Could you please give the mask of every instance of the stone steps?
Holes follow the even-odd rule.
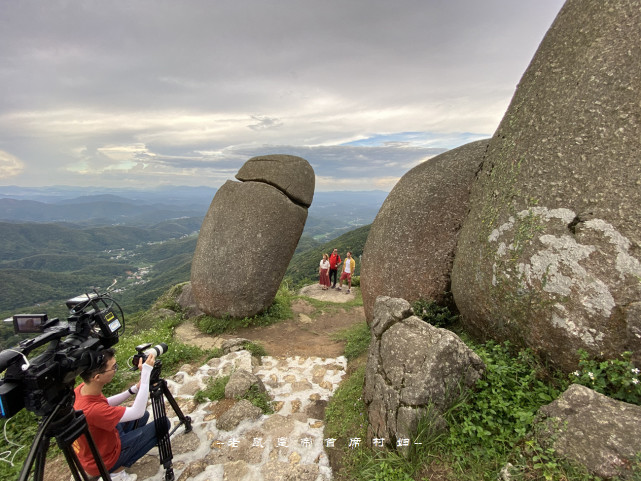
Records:
[[[172,436],[173,466],[178,481],[230,480],[272,481],[286,479],[321,481],[332,479],[332,473],[324,447],[324,412],[326,404],[335,391],[346,372],[347,362],[345,357],[334,358],[302,357],[280,358],[264,356],[258,364],[248,351],[241,350],[210,361],[201,367],[185,365],[175,376],[167,380],[168,386],[184,413],[192,419],[192,432],[185,434],[182,427]],[[275,414],[262,415],[256,419],[244,419],[233,429],[227,431],[217,428],[217,418],[235,402],[227,400],[197,404],[193,398],[195,393],[206,386],[209,379],[226,375],[239,368],[252,372],[261,379],[274,403]],[[162,481],[166,472],[159,464],[156,448],[127,471],[138,474],[138,480]],[[168,405],[167,412],[172,423],[178,424],[178,418]]]

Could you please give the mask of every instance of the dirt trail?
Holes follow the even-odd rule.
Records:
[[[246,328],[219,336],[206,335],[199,331],[192,322],[185,322],[176,329],[176,337],[184,342],[205,348],[220,347],[225,339],[241,337],[260,343],[266,350],[268,355],[276,358],[298,356],[305,357],[336,358],[343,355],[345,342],[333,340],[333,336],[339,331],[366,320],[362,306],[343,306],[348,302],[354,300],[357,288],[352,289],[348,295],[345,288],[340,291],[331,289],[326,291],[322,290],[319,285],[311,285],[302,289],[300,294],[313,299],[332,302],[320,308],[315,307],[312,302],[303,298],[293,302],[292,307],[294,314],[292,318],[270,326]],[[158,469],[157,455],[145,457],[128,471],[138,473],[140,479],[161,479],[162,470],[155,474]],[[70,474],[63,455],[47,461],[44,481],[57,481],[61,479],[69,479]],[[331,396],[332,392],[326,393],[327,385],[322,392]],[[281,414],[286,414],[287,403],[285,407]],[[207,476],[203,473],[198,479]],[[223,479],[220,475],[215,479]],[[305,361],[301,359],[298,364]]]
[[[291,305],[294,312],[293,318],[269,326],[244,328],[218,336],[205,335],[190,322],[184,323],[176,329],[176,336],[185,343],[197,345],[204,348],[219,347],[225,339],[239,337],[260,343],[266,350],[269,355],[278,357],[301,356],[336,357],[342,355],[344,350],[344,342],[334,340],[333,336],[340,331],[365,320],[363,307],[344,306],[340,305],[354,299],[358,288],[353,288],[348,295],[345,288],[340,291],[334,289],[322,290],[319,285],[310,285],[301,290],[301,295],[315,299],[336,303],[318,309],[305,299],[298,299]]]

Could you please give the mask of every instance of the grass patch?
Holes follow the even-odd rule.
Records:
[[[552,401],[569,385],[564,376],[552,376],[546,368],[538,363],[530,351],[514,349],[509,343],[500,344],[493,342],[475,344],[466,339],[467,344],[483,359],[487,367],[486,375],[477,383],[476,390],[460,400],[444,415],[449,425],[448,430],[438,432],[431,426],[427,417],[420,420],[418,430],[411,439],[409,452],[403,454],[395,450],[372,449],[366,439],[367,416],[361,399],[365,369],[362,364],[339,388],[329,404],[326,413],[326,437],[335,439],[341,468],[334,473],[337,480],[383,480],[399,481],[437,479],[441,481],[461,481],[496,480],[507,463],[511,463],[510,478],[516,481],[560,480],[593,481],[598,479],[584,470],[557,458],[553,450],[541,448],[531,436],[533,419],[539,407]],[[352,437],[361,437],[363,441],[359,449],[349,449],[346,444]]]
[[[258,386],[253,384],[248,391],[241,399],[246,399],[250,401],[254,406],[258,407],[262,410],[263,414],[274,414],[273,404],[272,400],[267,393],[259,390]]]
[[[205,315],[199,317],[195,320],[195,324],[203,333],[216,335],[236,329],[254,326],[266,326],[284,320],[292,318],[293,314],[291,303],[294,296],[287,283],[283,282],[280,287],[271,306],[262,312],[254,316],[240,319],[235,319],[227,316],[221,318]]]
[[[226,375],[209,381],[206,388],[197,392],[194,397],[194,400],[199,403],[210,401],[219,401],[225,398],[225,389],[230,379],[230,375]],[[272,400],[266,392],[262,392],[255,383],[243,396],[237,399],[244,399],[248,400],[255,406],[260,408],[264,414],[273,414],[274,412]]]
[[[217,401],[225,398],[225,388],[231,376],[229,375],[212,379],[207,383],[207,387],[205,389],[197,391],[193,399],[200,404],[207,401]]]
[[[332,336],[332,339],[346,342],[344,354],[348,360],[352,360],[367,352],[371,339],[371,335],[369,327],[365,321],[364,321],[342,330],[336,333]]]
[[[344,379],[328,403],[325,413],[325,439],[335,440],[333,447],[327,448],[331,455],[340,459],[341,469],[334,472],[334,476],[338,479],[352,480],[357,479],[366,461],[363,448],[350,449],[349,443],[351,439],[359,439],[362,445],[366,443],[367,433],[367,416],[365,406],[362,397],[365,373],[365,365],[363,361],[348,378]]]
[[[244,349],[248,351],[252,354],[252,356],[260,357],[268,355],[265,349],[261,344],[253,342],[249,342],[244,344]]]

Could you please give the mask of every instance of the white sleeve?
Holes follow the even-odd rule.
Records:
[[[110,406],[116,406],[121,404],[131,396],[131,393],[127,390],[117,394],[109,397],[107,400]]]
[[[142,367],[140,388],[136,396],[134,403],[132,407],[126,407],[120,422],[126,422],[136,420],[143,416],[146,409],[149,393],[149,382],[150,376],[153,366],[144,363]]]

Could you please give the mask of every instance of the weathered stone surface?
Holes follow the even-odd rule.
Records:
[[[315,176],[312,166],[306,161],[298,156],[282,155],[269,155],[253,157],[244,164],[236,175],[237,179],[243,181],[254,181],[261,182],[275,186],[295,202],[306,207],[311,206],[315,185]]]
[[[261,409],[251,404],[250,401],[243,399],[238,402],[230,409],[220,416],[217,421],[217,427],[222,430],[227,431],[231,431],[240,424],[243,420],[250,419],[258,419],[262,414]]]
[[[253,385],[257,386],[259,391],[264,392],[266,391],[264,384],[258,377],[251,373],[244,370],[239,370],[232,373],[225,387],[225,397],[230,399],[239,398],[245,395]]]
[[[376,300],[373,310],[374,314],[373,320],[370,326],[372,333],[379,338],[387,328],[395,323],[412,315],[413,313],[410,303],[404,299],[385,296],[379,296]]]
[[[450,276],[458,232],[468,209],[469,192],[489,140],[482,140],[465,145],[437,156],[422,163],[407,172],[399,181],[387,197],[371,227],[362,255],[361,287],[365,312],[368,323],[374,318],[373,307],[377,296],[403,297],[411,302],[421,298],[443,301],[444,293],[450,290]]]
[[[192,287],[190,282],[183,285],[180,295],[178,296],[176,300],[186,318],[190,318],[197,317],[203,314],[203,313],[198,307],[195,299],[193,295]]]
[[[244,461],[233,461],[224,464],[224,474],[223,481],[233,481],[242,479],[248,473],[249,469],[247,463]]]
[[[302,233],[307,216],[307,207],[290,198],[276,186],[285,181],[277,180],[271,184],[253,181],[241,182],[227,181],[216,193],[203,222],[192,262],[191,283],[193,294],[199,308],[205,313],[218,317],[230,316],[236,318],[255,315],[271,305]],[[309,190],[313,193],[314,176],[311,167],[305,172],[312,177],[305,182],[305,193]],[[282,174],[286,177],[293,175],[297,180],[301,176],[298,165],[294,174],[286,168]],[[295,190],[295,185],[284,185],[287,191]],[[265,179],[273,177],[272,168]],[[288,162],[276,162],[282,166],[288,166]],[[258,176],[247,174],[246,178]],[[307,163],[303,158],[299,163]]]
[[[263,470],[264,481],[316,481],[319,475],[319,468],[315,465],[306,465],[292,464],[284,462],[268,462],[265,466]]]
[[[575,366],[579,347],[596,356],[617,357],[623,351],[631,349],[637,362],[641,361],[641,318],[637,304],[641,298],[641,164],[640,79],[641,65],[641,2],[588,2],[568,0],[544,39],[520,83],[505,116],[491,141],[470,198],[470,211],[460,233],[452,275],[452,291],[466,327],[478,336],[514,340],[529,346],[556,365],[570,372]]]
[[[194,431],[187,433],[181,432],[181,435],[172,437],[171,441],[172,445],[172,452],[176,454],[180,454],[190,452],[192,452],[198,448],[200,444],[200,441],[197,435]]]
[[[612,399],[583,386],[574,384],[556,400],[549,404],[540,408],[534,423],[535,436],[543,447],[553,447],[559,455],[584,466],[593,474],[608,479],[618,475],[621,479],[634,479],[630,469],[636,455],[641,452],[641,407]]]
[[[224,354],[229,354],[227,353],[239,351],[245,349],[245,345],[250,342],[248,339],[242,338],[230,338],[232,339],[227,339],[223,341],[221,348]]]
[[[389,321],[374,319],[372,326],[378,326],[386,322],[387,328],[378,334],[374,334],[368,355],[363,398],[367,407],[371,436],[389,440],[411,437],[421,414],[431,416],[434,426],[445,426],[441,415],[456,401],[464,389],[472,387],[484,372],[485,366],[479,357],[472,351],[452,332],[434,327],[413,316],[402,319],[394,319],[394,312],[403,304],[382,296],[378,299],[374,310]]]

